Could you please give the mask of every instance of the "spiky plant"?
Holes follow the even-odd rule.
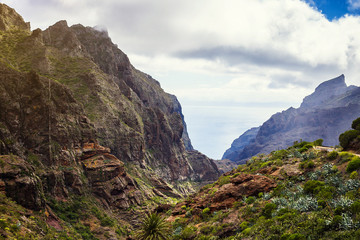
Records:
[[[156,213],[147,213],[143,219],[140,228],[137,232],[136,235],[136,239],[143,240],[166,240],[170,238],[170,226],[168,222],[166,222],[165,218],[160,216],[160,214]]]

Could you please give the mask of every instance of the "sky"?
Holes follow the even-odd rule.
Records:
[[[0,0],[16,10],[27,21],[31,22],[32,29],[40,28],[44,29],[60,20],[67,20],[69,25],[81,23],[86,26],[98,26],[107,30],[114,43],[129,56],[131,63],[138,69],[149,74],[160,82],[165,91],[176,95],[181,103],[193,146],[210,157],[220,159],[233,140],[250,128],[259,126],[273,114],[291,107],[299,107],[303,98],[311,93],[322,82],[345,73],[347,85],[360,85],[360,0],[192,0],[49,0]]]

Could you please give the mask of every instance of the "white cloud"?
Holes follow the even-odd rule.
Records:
[[[360,9],[360,0],[348,0],[349,8],[349,10],[353,10]]]

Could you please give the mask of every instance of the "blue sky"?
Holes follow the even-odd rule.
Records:
[[[60,20],[67,20],[69,26],[80,23],[86,26],[101,26],[107,28],[110,37],[129,58],[132,64],[138,69],[149,74],[159,81],[166,91],[176,95],[182,105],[190,137],[195,148],[212,158],[219,159],[235,138],[250,128],[259,126],[273,114],[291,107],[298,107],[304,97],[312,93],[321,82],[345,74],[347,84],[360,85],[360,19],[359,14],[360,0],[187,0],[65,0],[0,0],[12,7],[31,23],[32,29],[40,28],[45,29]]]
[[[354,0],[351,1],[347,0],[306,0],[310,5],[316,8],[322,12],[330,21],[342,17],[346,14],[359,15],[360,13],[360,1]]]

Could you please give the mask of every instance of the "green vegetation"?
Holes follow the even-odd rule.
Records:
[[[346,170],[349,174],[350,173],[354,171],[359,169],[360,167],[360,158],[356,156],[354,156],[350,162],[348,164]]]
[[[172,232],[171,239],[226,239],[230,240],[247,239],[358,239],[360,235],[358,228],[360,224],[360,183],[357,170],[360,166],[360,159],[349,152],[332,152],[320,151],[312,147],[319,145],[321,141],[314,142],[298,142],[287,149],[275,151],[268,155],[262,154],[251,159],[245,165],[241,165],[230,173],[220,178],[217,182],[204,186],[198,194],[205,200],[210,199],[221,189],[242,173],[248,173],[264,175],[277,181],[277,187],[270,192],[263,192],[253,196],[244,196],[233,203],[231,208],[214,211],[209,206],[199,210],[191,208],[183,203],[181,210],[184,215],[178,215],[172,225]],[[297,174],[289,174],[283,166],[299,166]]]
[[[136,234],[136,238],[140,240],[164,240],[169,239],[170,232],[170,228],[169,224],[165,221],[165,218],[161,217],[159,214],[155,213],[148,213],[144,218],[138,231]]]
[[[343,147],[345,149],[349,146],[350,142],[356,138],[356,137],[360,135],[360,131],[358,130],[349,130],[343,133],[339,136],[339,140],[341,147]]]
[[[352,123],[352,126],[351,127],[356,130],[359,130],[360,132],[360,118],[355,119]]]
[[[352,123],[352,126],[353,130],[349,130],[343,133],[339,136],[339,141],[342,148],[347,149],[352,141],[358,138],[360,138],[360,118],[356,118]]]

